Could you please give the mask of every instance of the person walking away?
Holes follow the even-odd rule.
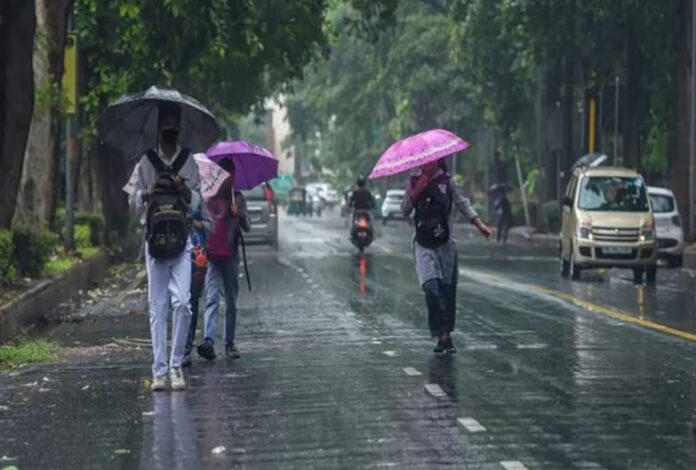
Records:
[[[494,203],[494,208],[498,216],[497,233],[497,242],[500,243],[502,238],[503,243],[507,243],[508,235],[512,220],[511,205],[504,191],[501,191],[496,199]]]
[[[166,379],[168,374],[173,391],[184,389],[186,384],[181,367],[183,360],[185,342],[191,317],[190,298],[191,271],[190,258],[189,222],[192,211],[201,202],[198,170],[190,151],[179,144],[181,110],[176,104],[161,103],[158,110],[158,147],[147,152],[140,159],[131,178],[134,183],[134,188],[129,197],[129,203],[141,216],[141,221],[146,227],[145,261],[148,279],[148,301],[153,357],[151,390],[156,391],[164,390],[167,385]],[[172,323],[171,354],[167,360],[167,324],[171,306],[173,316]]]
[[[250,229],[250,221],[247,214],[246,202],[241,192],[235,191],[233,185],[235,169],[232,160],[222,160],[219,165],[231,175],[221,187],[217,195],[206,202],[213,222],[213,231],[208,238],[208,265],[205,282],[206,288],[205,339],[197,348],[199,356],[212,361],[216,356],[214,346],[217,326],[220,295],[223,291],[226,305],[224,335],[226,356],[235,359],[241,357],[235,343],[237,313],[236,302],[238,291],[238,275],[239,261],[238,250],[243,231],[247,233]]]
[[[350,197],[349,208],[353,209],[356,212],[365,212],[370,211],[375,208],[375,201],[370,191],[366,187],[366,182],[364,176],[359,176],[356,182],[356,188],[352,193]]]
[[[456,349],[451,336],[455,326],[456,308],[456,292],[458,277],[458,261],[455,241],[451,235],[451,214],[453,205],[488,239],[491,235],[491,231],[480,219],[469,201],[455,185],[442,160],[422,165],[420,174],[414,176],[407,182],[405,198],[402,203],[402,209],[405,216],[410,216],[415,210],[414,217],[415,232],[413,244],[417,275],[425,295],[430,333],[437,341],[434,352],[439,353],[455,353]]]
[[[183,363],[182,361],[182,367],[191,367],[191,352],[193,347],[198,321],[198,316],[200,300],[204,288],[207,269],[207,251],[206,240],[208,235],[212,230],[213,224],[205,204],[201,202],[193,215],[191,234],[191,242],[192,246],[191,257],[191,291],[190,298],[192,315],[185,346]]]

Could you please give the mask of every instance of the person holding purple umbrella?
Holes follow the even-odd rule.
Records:
[[[207,240],[208,262],[205,284],[207,301],[205,310],[204,329],[205,339],[197,348],[198,355],[208,360],[216,359],[214,344],[217,329],[220,293],[224,295],[226,308],[225,313],[225,326],[224,335],[226,356],[235,359],[241,357],[235,343],[237,312],[236,303],[238,292],[239,262],[238,250],[243,231],[248,232],[251,226],[244,197],[234,186],[236,168],[233,159],[225,159],[217,162],[230,176],[220,188],[216,196],[207,200],[207,208],[213,220],[213,230]]]
[[[405,197],[402,203],[402,210],[407,217],[413,212],[415,224],[414,251],[417,275],[423,290],[428,311],[428,320],[431,336],[437,338],[434,353],[457,353],[451,335],[455,327],[456,309],[456,293],[458,277],[458,262],[456,245],[451,235],[451,222],[450,217],[453,205],[488,239],[491,235],[491,231],[478,216],[468,199],[454,183],[443,160],[436,160],[420,166],[420,174],[412,176],[407,184]]]

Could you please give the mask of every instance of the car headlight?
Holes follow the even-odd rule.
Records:
[[[593,236],[592,235],[592,231],[591,227],[585,226],[580,226],[578,229],[578,238],[583,239],[592,240]]]
[[[644,227],[641,229],[640,236],[640,240],[641,242],[652,241],[654,238],[654,229],[651,227]]]

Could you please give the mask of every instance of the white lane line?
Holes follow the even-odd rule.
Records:
[[[412,367],[407,367],[402,370],[409,376],[420,376],[423,374],[416,369]]]
[[[394,357],[396,356],[396,352],[394,351],[383,351],[383,354],[389,357]]]
[[[458,418],[458,422],[466,429],[470,432],[474,433],[481,432],[485,432],[486,428],[480,424],[477,420],[469,417],[461,417],[463,418]]]
[[[530,470],[524,465],[518,461],[501,461],[500,463],[504,469],[509,470]]]
[[[517,347],[519,349],[530,349],[535,350],[544,349],[548,346],[547,345],[543,343],[534,343],[530,344],[518,344]]]
[[[497,350],[498,348],[496,344],[488,343],[480,343],[476,344],[472,344],[465,346],[465,350],[473,351],[484,350]]]
[[[376,345],[381,345],[382,343],[382,342],[378,340],[374,340],[370,343]]]
[[[444,391],[439,385],[435,384],[425,384],[425,389],[433,396],[437,398],[441,398],[446,397],[446,393]]]

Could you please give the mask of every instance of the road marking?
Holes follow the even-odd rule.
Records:
[[[518,461],[501,461],[500,463],[503,467],[504,469],[509,470],[530,470],[524,465]]]
[[[396,352],[394,351],[384,351],[383,354],[389,357],[394,357],[396,356]]]
[[[376,345],[381,345],[382,343],[382,342],[378,340],[374,340],[370,343]]]
[[[485,432],[486,428],[479,423],[479,422],[472,418],[468,417],[461,417],[463,418],[458,418],[458,422],[465,428],[470,432],[474,433],[481,432]]]
[[[496,350],[498,349],[497,345],[490,343],[480,343],[476,344],[473,344],[465,346],[465,350],[471,351],[484,350]]]
[[[446,393],[444,391],[439,385],[435,384],[425,384],[425,389],[433,396],[437,398],[441,398],[446,397]]]
[[[550,296],[562,300],[566,301],[589,312],[602,315],[610,318],[681,338],[689,341],[696,342],[696,334],[684,331],[655,322],[637,317],[628,312],[609,307],[604,306],[579,298],[573,295],[532,284],[520,283],[504,277],[477,271],[460,269],[460,274],[472,277],[470,273],[475,272],[478,280],[485,278],[496,283],[510,286],[514,286],[518,289],[533,291],[539,294]]]
[[[530,344],[518,344],[517,347],[519,349],[528,349],[535,350],[544,349],[548,346],[547,345],[543,343],[534,343]]]
[[[418,370],[412,367],[407,367],[402,370],[408,375],[411,376],[418,376],[423,375]]]

